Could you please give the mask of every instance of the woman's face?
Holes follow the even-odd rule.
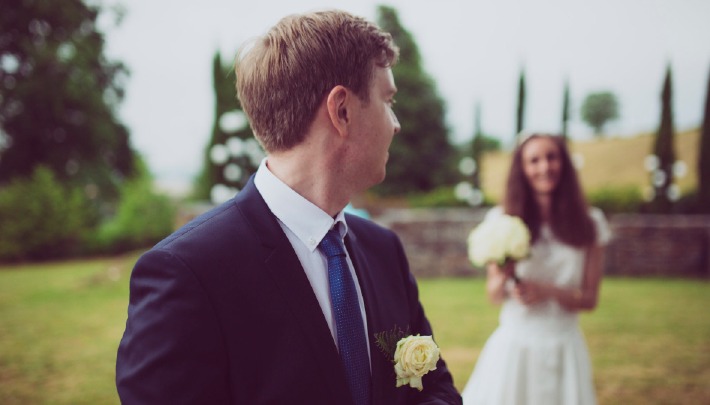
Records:
[[[553,192],[559,183],[562,168],[561,151],[554,141],[548,137],[538,137],[528,140],[523,147],[521,155],[523,171],[528,183],[536,194],[549,194]]]

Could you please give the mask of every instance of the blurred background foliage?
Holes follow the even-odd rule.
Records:
[[[0,101],[0,123],[2,127],[2,138],[0,150],[0,183],[14,178],[31,176],[38,165],[44,165],[53,172],[59,181],[86,188],[89,197],[100,202],[114,201],[118,196],[121,182],[134,174],[134,152],[130,145],[128,129],[119,121],[115,111],[123,96],[123,83],[127,78],[127,70],[121,63],[107,60],[104,54],[104,36],[96,26],[99,9],[77,0],[57,2],[46,0],[8,0],[3,2],[3,10],[0,14],[0,84],[2,91]]]
[[[224,63],[220,53],[216,52],[213,58],[213,88],[215,100],[215,113],[210,137],[204,152],[203,167],[194,184],[192,197],[198,200],[209,200],[215,203],[222,202],[230,198],[245,186],[251,174],[255,172],[265,154],[255,138],[236,95],[236,78],[232,63]]]
[[[104,54],[104,35],[96,25],[101,8],[76,0],[57,2],[49,0],[8,0],[3,2],[0,18],[0,227],[0,260],[33,260],[115,252],[156,242],[172,229],[171,203],[155,194],[149,172],[131,146],[129,130],[118,118],[116,111],[123,97],[123,87],[129,73],[122,63],[108,60]],[[119,22],[121,14],[113,10],[113,17]]]
[[[168,196],[155,192],[152,180],[144,163],[140,159],[138,167],[139,175],[127,181],[122,185],[120,199],[115,214],[101,224],[90,239],[85,240],[85,246],[88,246],[88,250],[103,253],[120,253],[139,248],[150,246],[162,239],[173,231],[177,209],[176,205]]]
[[[586,123],[594,129],[595,136],[602,136],[604,127],[606,123],[619,117],[619,106],[617,98],[615,94],[609,91],[589,93],[584,100],[581,109],[581,117]]]
[[[67,256],[76,253],[77,246],[88,229],[88,218],[84,216],[86,205],[79,188],[65,188],[56,178],[52,171],[45,166],[37,166],[29,178],[17,178],[0,188],[0,258],[11,259],[38,259]]]

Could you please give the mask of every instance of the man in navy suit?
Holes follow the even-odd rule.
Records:
[[[236,63],[237,91],[252,128],[268,155],[244,189],[231,200],[193,220],[143,255],[132,272],[127,324],[117,355],[116,382],[121,401],[127,404],[422,404],[457,404],[462,402],[443,359],[424,377],[422,391],[407,386],[397,387],[393,359],[378,347],[375,334],[405,330],[408,334],[433,335],[397,235],[367,220],[342,212],[352,197],[384,179],[389,145],[400,127],[392,108],[396,91],[391,69],[399,53],[389,34],[361,18],[337,10],[286,17],[240,53]],[[369,371],[364,400],[355,400],[341,355],[328,276],[329,261],[317,246],[332,229],[344,243],[348,270],[354,282],[364,336]]]

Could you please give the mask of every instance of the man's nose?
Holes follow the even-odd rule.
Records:
[[[392,114],[394,126],[394,134],[396,134],[400,132],[401,130],[401,126],[399,121],[397,117],[393,112]]]

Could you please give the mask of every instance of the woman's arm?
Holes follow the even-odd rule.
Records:
[[[585,260],[585,264],[582,287],[580,290],[575,290],[575,293],[571,301],[558,299],[561,305],[569,310],[594,310],[597,305],[600,286],[603,275],[603,261],[605,249],[603,246],[592,246],[587,251]]]

